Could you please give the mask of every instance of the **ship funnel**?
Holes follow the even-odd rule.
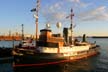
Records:
[[[86,42],[86,34],[83,34],[82,42]]]

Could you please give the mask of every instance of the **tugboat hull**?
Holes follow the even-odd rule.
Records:
[[[38,53],[31,55],[27,54],[29,55],[25,54],[27,55],[15,55],[14,58],[14,67],[19,67],[34,66],[42,66],[51,64],[55,64],[63,62],[75,61],[76,60],[89,57],[90,56],[96,55],[100,53],[99,52],[97,49],[99,48],[94,48],[96,49],[92,49],[88,51],[82,52],[78,52],[77,55],[69,56],[64,56],[63,53]]]

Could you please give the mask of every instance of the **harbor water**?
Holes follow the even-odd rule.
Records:
[[[95,42],[96,40],[96,44],[100,45],[100,54],[95,56],[79,60],[71,62],[57,64],[45,66],[40,66],[36,67],[38,66],[30,67],[21,67],[17,69],[14,69],[12,65],[14,63],[1,63],[0,66],[0,72],[108,72],[108,38],[88,38],[89,43],[90,42]],[[13,46],[13,42],[11,41],[0,41],[0,47],[11,47]],[[16,41],[14,45],[18,44],[20,42]]]

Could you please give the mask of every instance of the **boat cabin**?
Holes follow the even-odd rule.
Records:
[[[51,33],[53,32],[49,29],[42,29],[41,31],[40,29],[40,34],[39,38],[37,42],[37,46],[44,47],[52,47],[56,48],[63,47],[64,43],[64,38],[57,34],[57,35]]]

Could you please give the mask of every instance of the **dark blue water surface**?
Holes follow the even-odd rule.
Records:
[[[2,63],[4,64],[0,64],[0,72],[15,72],[13,70],[12,63]]]
[[[26,67],[16,68],[16,69],[12,67],[12,63],[6,63],[0,64],[0,72],[108,72],[108,39],[106,38],[89,38],[88,41],[92,42],[96,41],[97,44],[101,46],[100,50],[100,54],[92,57],[87,58],[80,60],[76,60],[78,61],[64,63],[53,65],[44,66],[40,66],[36,67],[37,66],[33,67]],[[0,41],[0,46],[6,46],[6,44],[11,47],[12,46],[12,42],[10,41],[6,42],[8,41]],[[19,42],[14,43],[16,44]]]

